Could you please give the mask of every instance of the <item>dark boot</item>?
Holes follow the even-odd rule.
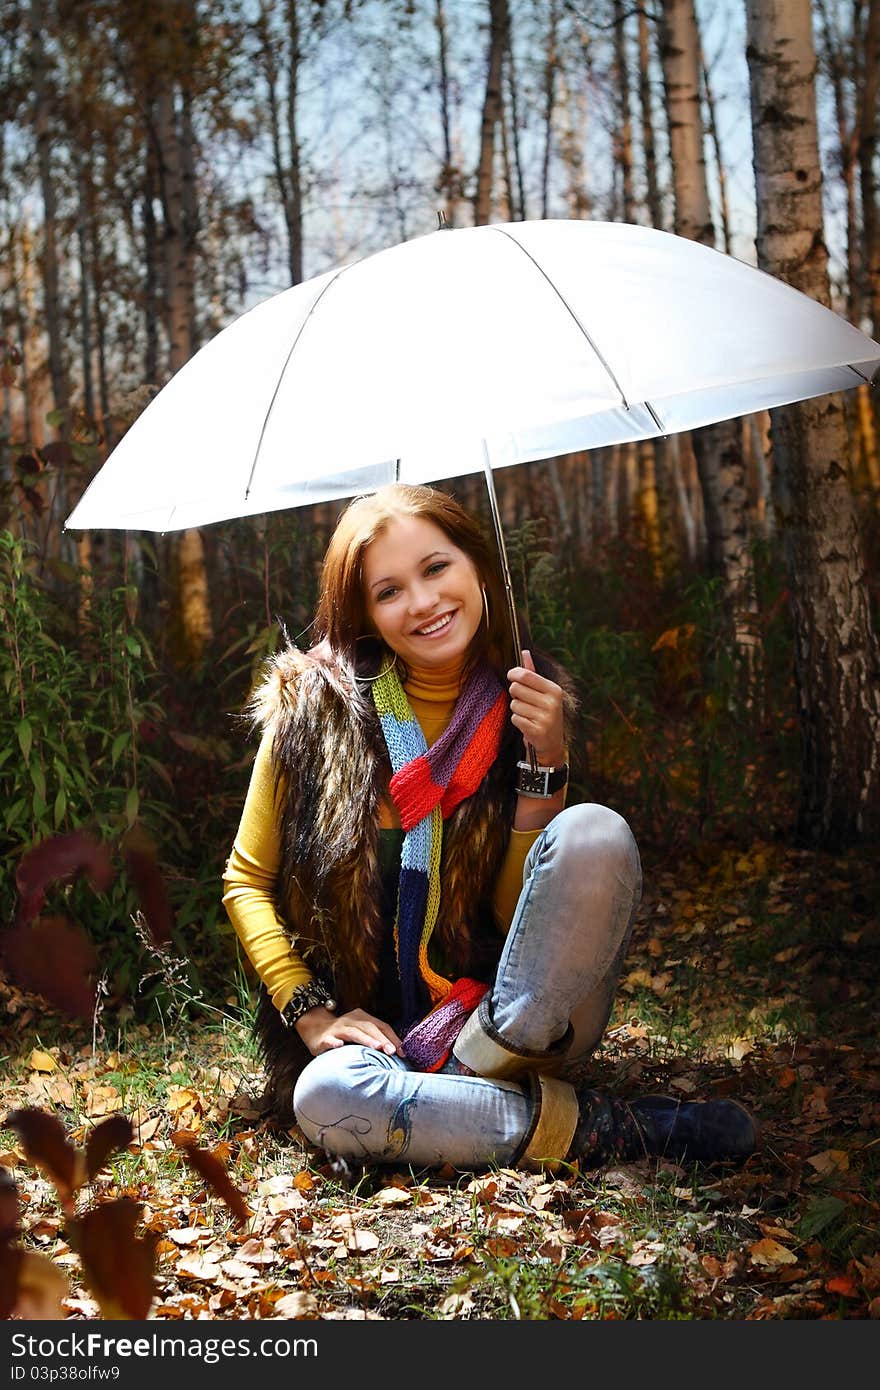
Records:
[[[603,1092],[578,1087],[579,1118],[569,1157],[586,1169],[600,1167],[612,1161],[633,1161],[646,1156],[666,1157],[675,1161],[695,1160],[707,1163],[722,1161],[743,1162],[757,1146],[757,1126],[748,1111],[737,1102],[725,1099],[702,1102],[681,1102],[666,1096],[650,1096],[627,1102]]]

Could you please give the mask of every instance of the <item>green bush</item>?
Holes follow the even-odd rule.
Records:
[[[64,619],[34,574],[32,545],[6,531],[0,531],[0,680],[7,697],[0,711],[0,760],[4,793],[0,810],[4,835],[0,866],[0,901],[6,922],[16,913],[16,868],[24,852],[50,837],[83,828],[118,852],[127,833],[136,827],[157,844],[161,840],[170,778],[160,761],[142,747],[142,729],[161,720],[155,663],[146,639],[130,620],[133,594],[125,585],[100,590],[85,609],[80,650],[74,650],[60,637]],[[48,889],[47,910],[58,912],[83,926],[99,950],[101,969],[112,996],[135,988],[143,967],[143,946],[131,922],[140,905],[120,851],[116,856],[118,871],[106,892],[96,892],[84,878]],[[79,585],[83,578],[72,570],[71,581]]]

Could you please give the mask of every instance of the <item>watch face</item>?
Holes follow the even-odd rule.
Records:
[[[517,786],[519,791],[532,794],[547,795],[549,780],[549,773],[520,767]]]

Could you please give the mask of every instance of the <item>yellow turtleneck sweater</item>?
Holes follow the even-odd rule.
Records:
[[[295,988],[311,980],[312,972],[289,941],[274,907],[274,888],[280,862],[280,843],[274,809],[274,782],[271,758],[272,732],[267,730],[258,749],[238,832],[225,869],[223,904],[248,957],[279,1011],[284,1008]],[[459,690],[459,667],[411,672],[404,689],[430,748],[449,723]],[[522,886],[525,858],[541,830],[512,831],[508,851],[495,887],[494,908],[501,934],[508,931]],[[381,799],[380,829],[400,827],[399,818],[390,797]]]

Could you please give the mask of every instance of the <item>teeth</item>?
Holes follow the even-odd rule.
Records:
[[[417,629],[418,635],[427,635],[436,631],[447,625],[451,620],[452,615],[448,614],[431,625]]]

